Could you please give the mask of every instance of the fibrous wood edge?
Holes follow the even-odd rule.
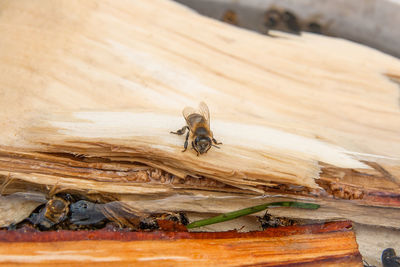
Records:
[[[132,213],[139,212],[150,213],[176,211],[215,213],[223,213],[269,202],[279,201],[294,200],[317,203],[321,205],[321,209],[314,211],[275,209],[271,211],[274,215],[305,219],[310,218],[319,220],[350,219],[363,224],[397,227],[400,216],[398,209],[400,204],[399,197],[395,190],[374,188],[372,184],[370,189],[358,186],[355,179],[357,173],[363,180],[368,178],[382,181],[386,178],[372,172],[367,178],[358,172],[344,169],[338,171],[345,174],[341,181],[329,176],[336,173],[331,171],[322,174],[322,178],[318,182],[323,189],[317,190],[311,190],[302,186],[278,184],[266,184],[256,187],[257,191],[250,187],[241,187],[234,184],[227,184],[212,178],[190,177],[181,177],[147,165],[128,163],[134,158],[126,156],[119,147],[118,151],[90,152],[91,156],[82,156],[76,157],[72,154],[13,152],[1,153],[0,165],[9,171],[0,171],[1,193],[10,194],[18,192],[35,191],[50,196],[59,192],[67,192],[84,195],[96,201],[104,202],[113,201],[121,201],[131,209]],[[118,161],[110,160],[113,153],[118,153]],[[6,213],[2,216],[8,218],[10,214]],[[333,167],[326,166],[327,170]],[[145,162],[152,160],[148,158]],[[346,179],[351,179],[346,183]],[[66,151],[62,149],[57,151]]]

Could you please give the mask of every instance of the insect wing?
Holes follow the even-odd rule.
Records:
[[[193,121],[189,119],[190,115],[198,113],[194,108],[190,107],[185,107],[182,112],[183,116],[184,117],[186,121],[188,126],[192,129],[194,125],[193,126]]]
[[[210,115],[208,107],[204,102],[200,102],[198,109],[199,109],[199,114],[203,116],[209,128],[210,126]]]

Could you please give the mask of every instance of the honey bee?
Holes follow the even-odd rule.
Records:
[[[396,253],[394,249],[392,248],[387,248],[382,252],[381,259],[383,267],[389,267],[393,266],[395,267],[400,266],[400,257],[396,255]]]
[[[210,116],[208,106],[204,102],[200,102],[198,110],[190,107],[184,107],[182,114],[185,119],[187,124],[180,129],[175,132],[171,132],[172,134],[183,135],[188,130],[185,141],[184,145],[184,149],[182,152],[186,151],[188,146],[188,142],[190,134],[192,139],[192,147],[197,153],[197,155],[206,153],[212,146],[219,148],[221,148],[215,145],[221,145],[222,143],[217,142],[213,135],[212,131],[210,129]]]
[[[63,221],[66,219],[69,212],[69,208],[71,197],[68,193],[64,196],[53,196],[39,212],[40,213],[33,213],[28,220],[35,225],[37,225],[41,229],[46,230]]]

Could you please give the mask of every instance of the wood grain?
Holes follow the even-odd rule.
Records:
[[[50,265],[69,264],[87,266],[95,264],[116,266],[133,264],[140,266],[187,266],[188,264],[196,266],[238,266],[321,266],[362,266],[361,259],[350,222],[336,222],[332,223],[304,226],[295,226],[270,229],[260,232],[241,233],[233,232],[205,233],[152,233],[118,232],[102,230],[88,232],[84,231],[75,232],[63,231],[56,233],[44,233],[21,232],[17,233],[0,231],[0,264],[5,265]]]
[[[275,196],[327,203],[323,218],[349,216],[365,224],[370,210],[380,210],[369,215],[374,223],[396,227],[400,204],[400,130],[399,87],[395,81],[400,75],[400,60],[372,49],[344,40],[309,34],[295,35],[276,33],[274,38],[239,29],[204,17],[174,2],[163,0],[135,1],[122,0],[110,1],[19,1],[5,0],[0,3],[0,80],[0,126],[0,178],[3,193],[34,191],[46,194],[68,190],[87,195],[95,194],[119,200],[160,200],[152,207],[211,212],[224,212],[246,207],[249,202],[266,201]],[[183,126],[182,109],[187,105],[196,106],[202,99],[207,103],[211,111],[211,127],[216,138],[224,143],[220,149],[213,149],[199,158],[190,150],[181,154],[184,138],[168,133]],[[232,198],[235,208],[227,204],[216,207],[210,203],[221,203],[223,198]],[[182,197],[191,200],[183,203],[169,200]],[[199,198],[209,201],[199,208]],[[343,213],[336,213],[335,202]],[[390,218],[380,218],[390,211]]]

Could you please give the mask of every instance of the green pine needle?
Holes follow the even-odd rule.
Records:
[[[307,209],[318,209],[321,205],[310,203],[306,203],[286,201],[287,202],[278,202],[268,203],[239,210],[223,214],[210,218],[193,222],[187,225],[187,229],[191,229],[204,226],[222,222],[234,219],[240,217],[259,212],[268,208],[269,207],[291,207]]]

